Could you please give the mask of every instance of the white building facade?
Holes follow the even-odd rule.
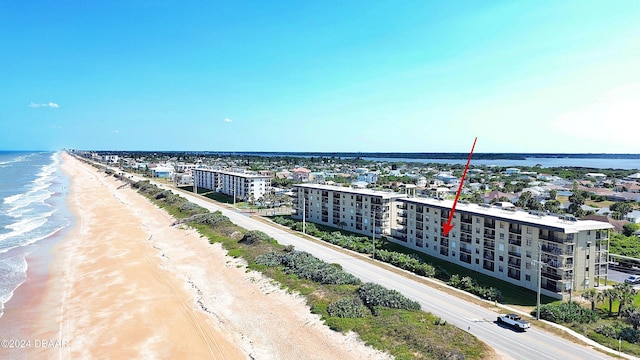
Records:
[[[583,290],[599,286],[601,280],[608,279],[609,230],[613,228],[610,224],[591,220],[578,220],[568,217],[562,218],[537,212],[528,212],[494,207],[486,204],[457,204],[452,223],[454,227],[446,237],[442,234],[443,223],[447,222],[454,201],[422,198],[397,199],[397,226],[392,231],[392,241],[421,252],[534,291],[538,290],[538,273],[541,274],[541,293],[556,298],[569,297],[572,290]],[[539,254],[543,268],[539,271],[537,262]]]
[[[267,176],[210,169],[193,169],[194,192],[198,192],[198,188],[202,188],[218,192],[241,199],[248,200],[252,199],[257,200],[261,198],[268,192],[271,187],[271,177]]]
[[[442,234],[443,223],[447,222],[454,201],[428,198],[409,197],[405,194],[314,184],[293,185],[293,202],[297,212],[292,216],[300,220],[304,214],[306,221],[335,227],[369,236],[373,234],[372,219],[375,215],[375,233],[403,246],[537,292],[539,273],[542,294],[556,298],[567,298],[573,290],[580,291],[599,286],[601,280],[608,280],[609,231],[613,228],[609,223],[548,215],[537,212],[530,212],[484,205],[458,203],[452,221],[454,227],[446,237]],[[537,267],[540,256],[541,270]]]

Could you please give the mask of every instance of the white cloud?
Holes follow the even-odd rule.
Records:
[[[112,132],[116,133],[120,133],[120,130],[115,130]]]
[[[225,122],[229,123],[233,121],[233,120],[229,118],[225,118],[224,121]]]
[[[56,103],[52,102],[46,103],[35,103],[31,102],[29,105],[29,107],[34,108],[51,107],[49,108],[59,108],[60,106]]]

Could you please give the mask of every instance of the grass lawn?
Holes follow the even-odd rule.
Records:
[[[609,207],[616,202],[613,201],[606,200],[604,201],[596,201],[589,199],[588,198],[585,202],[585,206],[586,205],[599,208],[608,207]]]
[[[476,280],[480,286],[490,287],[494,287],[500,290],[503,296],[502,304],[536,307],[537,297],[536,292],[532,291],[475,271],[428,255],[419,253],[413,250],[397,244],[388,242],[385,246],[387,250],[405,253],[416,253],[425,262],[444,269],[452,275],[457,274],[463,277],[468,276]],[[541,303],[544,304],[553,302],[558,300],[541,294]]]

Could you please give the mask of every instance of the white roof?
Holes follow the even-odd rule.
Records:
[[[302,188],[322,190],[341,192],[361,195],[374,196],[379,196],[384,199],[399,198],[404,198],[408,195],[399,193],[382,191],[368,189],[358,189],[347,187],[330,185],[322,184],[295,184],[294,187],[298,187]]]
[[[491,206],[487,207],[476,204],[465,204],[459,202],[456,207],[456,211],[461,211],[482,216],[487,216],[511,222],[516,222],[527,223],[537,227],[550,227],[565,233],[578,233],[579,231],[605,229],[613,229],[612,225],[607,223],[593,220],[583,220],[571,221],[555,216],[545,214],[541,212],[531,213],[523,211],[512,211]],[[430,205],[434,207],[446,208],[451,209],[453,205],[453,200],[442,200],[427,198],[404,198],[399,201]]]

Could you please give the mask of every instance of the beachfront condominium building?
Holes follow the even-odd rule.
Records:
[[[458,203],[452,220],[453,228],[446,237],[442,231],[442,225],[447,222],[453,204],[452,200],[410,197],[404,194],[313,184],[294,185],[294,206],[298,206],[294,217],[301,219],[304,213],[306,221],[327,225],[367,235],[372,235],[371,220],[375,214],[376,222],[376,234],[385,235],[388,240],[420,252],[433,256],[534,291],[538,289],[538,273],[540,277],[541,293],[554,298],[568,298],[572,292],[599,286],[602,280],[607,280],[608,268],[609,230],[613,228],[610,224],[591,220],[578,220],[569,216],[560,217],[537,212],[516,211],[514,207],[500,207],[496,206]]]
[[[366,235],[373,235],[375,230],[376,235],[391,235],[391,226],[395,221],[396,213],[393,209],[394,200],[406,196],[398,193],[346,187],[316,184],[300,184],[293,187],[293,203],[296,208],[293,217],[299,219],[304,216],[306,221],[330,226]]]
[[[534,291],[538,290],[538,275],[542,294],[557,298],[570,297],[572,291],[583,290],[600,285],[600,280],[606,280],[608,275],[608,257],[610,224],[591,220],[578,220],[570,216],[553,216],[538,212],[517,211],[513,208],[496,207],[484,204],[474,204],[458,203],[452,221],[454,226],[447,236],[442,233],[443,223],[447,223],[454,201],[423,198],[403,198],[396,201],[397,221],[390,240],[413,249]],[[541,269],[537,268],[540,260]]]
[[[252,174],[200,168],[201,169],[193,169],[194,187],[194,193],[200,188],[211,190],[231,196],[238,199],[249,200],[257,200],[263,197],[271,188],[271,177],[262,175]]]

